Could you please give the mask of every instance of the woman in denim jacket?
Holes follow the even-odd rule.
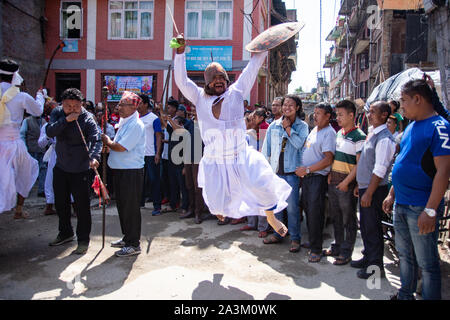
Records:
[[[272,122],[267,131],[265,140],[263,146],[262,152],[269,162],[272,168],[277,175],[288,183],[292,188],[291,194],[287,201],[288,226],[291,242],[290,252],[298,252],[300,248],[301,233],[300,229],[299,196],[300,178],[294,174],[297,167],[301,166],[303,149],[304,144],[309,132],[307,123],[301,120],[300,115],[302,112],[302,103],[300,98],[296,95],[287,95],[283,98],[282,105],[282,109],[283,117]],[[279,243],[283,240],[279,234],[275,233],[264,241],[265,244]],[[277,219],[282,220],[282,211],[276,214]]]

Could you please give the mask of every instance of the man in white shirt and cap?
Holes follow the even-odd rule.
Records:
[[[28,94],[20,91],[19,87],[23,80],[19,74],[19,65],[14,61],[10,59],[3,59],[0,62],[0,169],[1,173],[0,177],[0,213],[10,210],[16,206],[14,218],[17,219],[28,217],[22,210],[24,200],[28,195],[38,176],[39,172],[38,162],[28,153],[25,143],[20,137],[20,129],[23,119],[24,110],[33,116],[40,116],[42,113],[46,95],[45,90],[39,90],[35,99]]]

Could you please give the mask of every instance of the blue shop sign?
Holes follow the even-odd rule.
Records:
[[[62,52],[78,52],[78,40],[64,40],[64,42],[65,46],[63,47]]]
[[[204,71],[208,64],[212,62],[211,56],[213,57],[214,61],[219,63],[228,71],[232,71],[232,46],[188,46],[186,49],[186,67],[188,71]]]

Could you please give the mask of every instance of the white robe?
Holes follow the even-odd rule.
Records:
[[[55,151],[56,138],[49,138],[46,134],[45,128],[46,130],[47,122],[41,129],[40,136],[38,142],[39,147],[44,148],[49,145],[49,148],[45,154],[43,161],[48,162],[47,171],[46,175],[44,188],[46,200],[46,204],[54,204],[53,179],[53,169],[56,163],[56,149]]]
[[[286,182],[275,174],[268,162],[262,154],[247,144],[243,100],[249,94],[261,66],[267,54],[267,52],[254,55],[236,82],[232,85],[220,96],[224,98],[222,103],[220,119],[216,119],[212,112],[212,104],[218,97],[208,95],[191,80],[187,76],[185,61],[185,54],[179,54],[175,56],[174,78],[177,85],[185,97],[195,105],[202,139],[205,145],[203,157],[199,163],[198,184],[202,189],[203,197],[212,214],[237,218],[254,215],[266,216],[265,210],[271,209],[275,206],[274,212],[278,212],[287,207],[287,201],[292,189]]]
[[[39,168],[38,161],[31,157],[27,150],[25,143],[20,137],[19,131],[23,120],[23,114],[25,110],[30,114],[34,116],[41,116],[45,100],[42,94],[37,94],[36,100],[26,93],[20,92],[10,101],[5,104],[10,114],[10,122],[6,125],[0,126],[0,213],[10,210],[16,206],[17,193],[26,198],[34,184],[39,174]],[[5,82],[0,83],[3,95],[11,85]]]

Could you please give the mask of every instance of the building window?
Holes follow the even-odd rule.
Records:
[[[231,39],[232,31],[232,1],[228,1],[218,0],[214,1],[200,0],[186,0],[186,14],[185,21],[186,39]]]
[[[61,1],[60,14],[60,37],[63,39],[81,39],[82,35],[83,19],[82,1],[66,1]]]
[[[123,1],[117,1],[109,0],[109,39],[153,39],[154,1],[131,1],[127,0]]]
[[[359,91],[360,97],[361,98],[363,99],[368,97],[368,83],[366,80],[365,82],[361,82],[359,87]]]
[[[369,68],[369,58],[368,53],[364,53],[359,56],[359,58],[360,70],[364,70]]]

